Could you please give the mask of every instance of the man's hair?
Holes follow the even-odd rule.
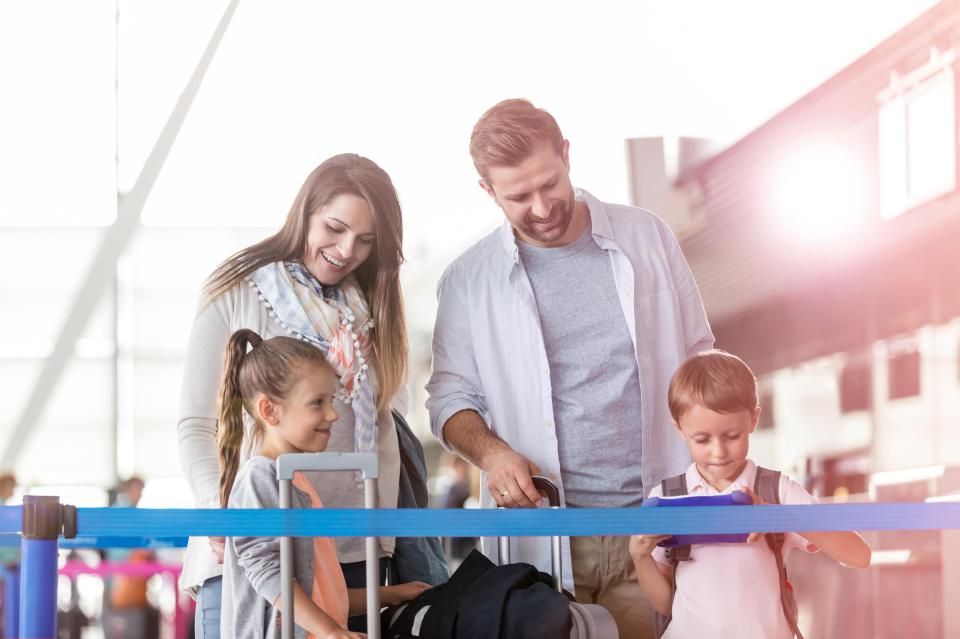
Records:
[[[756,379],[749,367],[739,358],[722,350],[711,350],[701,352],[684,362],[673,375],[668,392],[668,403],[672,418],[677,422],[691,409],[697,405],[719,413],[729,414],[746,410],[752,412],[758,405]]]
[[[496,104],[484,113],[473,129],[470,141],[470,152],[476,169],[484,180],[488,180],[488,169],[495,166],[510,167],[516,166],[532,154],[536,147],[543,143],[549,143],[559,155],[562,151],[564,138],[556,121],[547,111],[536,107],[527,99],[509,99]]]

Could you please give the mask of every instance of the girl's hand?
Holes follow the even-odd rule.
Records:
[[[384,605],[394,605],[414,599],[426,590],[433,587],[421,581],[414,581],[392,586],[381,587],[381,600]]]
[[[212,552],[218,564],[222,564],[224,560],[225,546],[225,537],[221,536],[219,537],[208,537],[208,541]]]
[[[629,552],[632,558],[636,560],[641,560],[646,557],[650,556],[655,547],[661,542],[673,536],[671,535],[635,535],[630,537]]]
[[[367,635],[364,633],[354,632],[340,628],[336,628],[323,636],[323,639],[367,639]]]

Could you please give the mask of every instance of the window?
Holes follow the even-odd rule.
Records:
[[[768,390],[759,392],[759,402],[761,410],[757,428],[759,430],[774,429],[774,397],[772,391]]]
[[[920,352],[913,348],[891,353],[888,362],[888,395],[891,400],[920,395]]]
[[[864,410],[870,410],[872,402],[872,368],[868,362],[851,362],[845,366],[840,375],[839,389],[840,393],[840,409],[842,413]]]
[[[956,186],[955,78],[950,65],[954,56],[938,58],[935,51],[928,65],[901,79],[895,79],[892,86],[880,96],[881,104],[878,115],[879,161],[879,172],[881,215],[885,219],[891,219],[930,200],[953,190]]]

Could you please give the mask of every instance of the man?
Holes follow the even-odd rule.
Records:
[[[482,468],[482,506],[531,507],[540,501],[529,476],[542,473],[559,485],[566,507],[636,507],[660,479],[680,472],[690,463],[686,447],[670,426],[666,395],[671,374],[686,357],[714,345],[695,283],[673,235],[659,218],[641,209],[604,203],[570,184],[569,145],[552,116],[525,100],[506,100],[488,110],[474,127],[470,148],[481,186],[507,216],[503,226],[479,241],[450,265],[438,284],[439,307],[433,342],[434,370],[426,391],[433,432],[446,446]],[[634,580],[627,537],[595,537],[564,539],[564,585],[584,603],[599,603],[612,611],[623,638],[651,636],[650,607]],[[543,570],[549,566],[548,546],[540,539],[513,539],[510,559],[535,563]]]

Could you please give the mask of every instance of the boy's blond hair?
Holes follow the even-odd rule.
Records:
[[[719,413],[729,414],[745,410],[752,412],[758,405],[757,388],[756,379],[749,367],[739,358],[727,352],[718,349],[701,352],[684,362],[673,375],[668,392],[668,403],[672,418],[677,423],[693,406],[698,405]]]

